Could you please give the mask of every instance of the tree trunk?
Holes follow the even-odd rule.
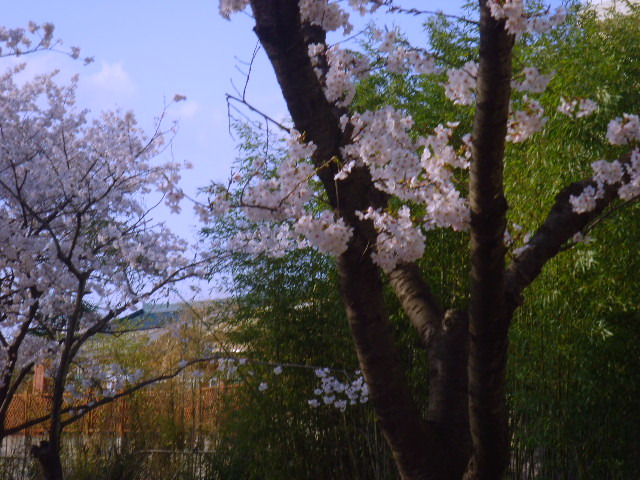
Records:
[[[427,419],[436,429],[449,458],[448,478],[460,479],[466,470],[472,451],[468,410],[469,406],[468,393],[468,317],[466,312],[451,310],[444,315],[441,330],[435,334],[428,346],[429,372],[429,399]]]
[[[368,385],[376,415],[403,480],[459,480],[467,464],[469,452],[466,399],[466,338],[460,326],[467,323],[454,321],[456,327],[445,333],[443,327],[444,317],[432,303],[423,282],[414,282],[417,273],[407,268],[397,281],[406,285],[407,301],[415,303],[412,315],[421,338],[437,332],[440,361],[434,371],[439,373],[431,385],[435,392],[431,419],[426,419],[413,398],[394,341],[393,332],[384,304],[382,278],[370,255],[370,245],[374,243],[377,235],[370,221],[362,222],[355,213],[369,207],[382,208],[386,206],[387,196],[373,185],[370,173],[367,168],[355,168],[346,180],[335,182],[338,162],[330,161],[341,157],[340,147],[350,142],[350,131],[342,132],[339,123],[340,114],[347,113],[328,102],[308,56],[308,44],[324,40],[324,33],[319,29],[301,25],[297,0],[251,0],[256,25],[254,29],[270,60],[296,128],[317,146],[313,159],[334,211],[353,229],[353,237],[346,252],[339,257],[340,292],[345,306],[361,369]],[[458,375],[454,382],[447,378],[453,374]],[[457,413],[446,413],[450,405]],[[419,318],[424,312],[427,320]]]
[[[369,389],[376,416],[390,448],[403,480],[445,479],[446,464],[445,457],[447,452],[443,449],[434,428],[424,421],[410,391],[406,376],[395,346],[392,329],[384,307],[382,283],[378,270],[368,255],[364,255],[360,247],[367,248],[355,239],[345,254],[341,255],[338,262],[341,294],[345,305],[359,363]]]
[[[476,89],[476,107],[473,132],[473,146],[470,171],[469,196],[471,215],[471,267],[469,313],[469,412],[473,449],[473,455],[465,480],[498,480],[502,477],[508,465],[510,450],[505,386],[507,351],[507,337],[510,320],[505,301],[505,249],[503,236],[505,231],[507,206],[503,185],[504,152],[511,88],[511,63],[514,38],[505,31],[504,21],[496,21],[491,15],[485,1],[481,0],[479,62]]]
[[[37,459],[42,468],[44,476],[46,480],[63,480],[63,473],[59,445],[55,445],[47,441],[41,441],[39,445],[31,447],[31,455]]]

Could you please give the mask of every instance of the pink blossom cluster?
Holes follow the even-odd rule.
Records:
[[[631,153],[629,163],[624,166],[629,177],[629,181],[621,185],[618,191],[620,198],[624,200],[630,200],[640,196],[640,148],[635,148]]]
[[[257,390],[262,393],[266,392],[270,387],[265,367],[271,368],[271,380],[276,382],[276,377],[282,375],[286,369],[306,369],[313,368],[316,376],[320,381],[320,385],[312,391],[316,397],[307,401],[310,406],[316,408],[322,405],[332,405],[342,412],[346,411],[347,406],[368,403],[369,393],[368,387],[360,371],[356,370],[353,375],[348,375],[344,370],[336,370],[326,367],[315,367],[299,364],[284,364],[252,360],[244,357],[239,358],[214,356],[210,363],[217,366],[217,374],[233,380],[239,377],[257,386]],[[333,372],[338,372],[349,377],[344,383],[338,380]],[[200,379],[204,376],[203,372],[196,371],[195,377]],[[185,367],[187,362],[183,362]]]
[[[375,28],[370,28],[374,39],[382,40],[377,47],[378,57],[375,62],[371,59],[367,59],[367,66],[371,65],[372,63],[382,63],[389,72],[400,74],[411,71],[417,74],[431,74],[438,73],[439,69],[436,67],[434,58],[424,50],[402,45],[396,31],[392,30],[385,32],[383,36],[381,31]],[[361,52],[360,57],[365,56]],[[359,79],[358,75],[353,78]]]
[[[247,6],[249,2],[248,0],[219,0],[219,11],[220,15],[228,20],[234,13],[244,10]]]
[[[445,94],[449,100],[453,101],[454,105],[471,105],[475,99],[476,79],[478,70],[478,66],[476,62],[469,61],[462,68],[456,69],[450,69],[447,71],[448,81],[444,86],[445,90]]]
[[[512,112],[508,122],[506,140],[515,143],[523,142],[536,133],[542,130],[547,120],[544,116],[544,109],[538,101],[530,99],[525,95],[523,99],[526,109]]]
[[[337,256],[345,251],[352,232],[341,218],[336,219],[333,213],[328,211],[322,211],[317,216],[303,215],[293,222],[293,226],[288,223],[277,223],[273,224],[263,223],[254,228],[243,231],[235,235],[226,242],[226,248],[234,251],[252,254],[266,253],[274,257],[281,257],[293,248],[304,248],[312,246],[325,253]]]
[[[321,44],[311,44],[309,47],[309,54],[314,64],[317,63],[317,57],[322,54],[326,55],[327,62],[329,67],[325,79],[325,94],[328,100],[335,103],[340,106],[346,106],[350,104],[354,97],[356,92],[354,80],[363,78],[370,72],[370,65],[369,58],[365,55],[361,55],[346,49],[342,49],[335,46],[328,48]],[[316,73],[320,78],[324,74],[320,69],[316,68]]]
[[[341,28],[346,35],[352,31],[353,26],[349,21],[349,13],[339,6],[340,1],[318,0],[299,0],[299,7],[302,20],[311,24],[320,26],[327,31],[335,31]],[[219,11],[220,15],[227,19],[234,13],[244,10],[249,4],[249,0],[219,0]],[[349,0],[349,6],[355,11],[361,15],[373,12],[379,8],[381,2],[372,0]]]
[[[597,200],[604,196],[604,189],[606,185],[618,185],[618,196],[624,200],[630,200],[640,196],[640,148],[636,147],[632,151],[628,162],[624,164],[616,160],[612,162],[601,160],[592,163],[592,168],[595,173],[593,177],[596,186],[587,186],[579,195],[569,197],[574,212],[581,213],[591,211],[595,208]],[[609,122],[607,133],[607,138],[612,145],[620,145],[640,141],[640,122],[637,115],[626,114]]]
[[[558,7],[552,15],[528,14],[525,10],[524,0],[488,0],[487,5],[490,9],[492,17],[498,20],[506,20],[506,28],[511,34],[518,35],[525,33],[543,33],[547,32],[554,27],[564,22],[566,18],[566,11],[562,6]]]
[[[313,25],[321,26],[325,31],[336,31],[342,28],[344,34],[348,34],[353,30],[353,26],[349,21],[349,13],[339,6],[340,1],[318,0],[299,0],[299,6],[302,20],[308,22]],[[349,0],[349,7],[361,15],[373,12],[380,6],[379,2],[370,0]]]
[[[406,206],[402,206],[395,216],[370,207],[367,212],[359,212],[360,218],[372,220],[375,228],[379,233],[377,237],[376,250],[371,255],[374,262],[386,272],[392,272],[398,263],[415,261],[423,256],[425,245],[425,238],[419,227],[412,222],[410,209]]]
[[[374,112],[368,111],[362,114],[354,114],[350,121],[354,127],[354,142],[343,148],[343,156],[350,161],[345,167],[351,167],[353,162],[367,166],[370,170],[377,188],[403,200],[416,202],[426,206],[426,213],[423,222],[425,228],[441,227],[462,230],[467,228],[469,218],[467,202],[460,194],[453,180],[453,169],[468,167],[468,151],[460,155],[449,143],[453,129],[440,126],[436,128],[433,135],[412,139],[409,134],[413,121],[410,116],[406,116],[390,107],[386,107]]]
[[[364,78],[370,73],[372,66],[372,61],[365,53],[352,51],[334,46],[328,47],[323,44],[309,44],[308,52],[318,78],[324,81],[324,89],[327,99],[339,106],[349,106],[355,95],[355,82]],[[386,54],[386,58],[383,58],[387,70],[393,73],[403,73],[407,71],[412,71],[419,74],[431,74],[439,72],[433,57],[420,50],[396,45],[396,34],[392,31],[386,33],[383,41],[380,45],[378,51],[382,54]],[[329,68],[325,71],[318,67],[320,56],[325,56]]]
[[[623,117],[615,118],[609,122],[607,132],[607,140],[613,145],[622,145],[633,141],[640,142],[640,118],[636,115],[624,114]]]
[[[458,151],[450,143],[452,133],[457,124],[453,123],[445,127],[440,125],[434,130],[434,134],[419,141],[425,146],[421,156],[421,165],[425,175],[412,181],[413,187],[420,187],[418,199],[426,208],[424,223],[424,228],[451,228],[457,231],[463,231],[467,229],[470,221],[470,214],[467,201],[460,193],[454,181],[453,173],[455,169],[468,169],[470,156],[471,136],[467,134],[463,138],[463,144]]]
[[[0,25],[0,57],[15,56],[19,56],[43,50],[50,50],[63,42],[61,40],[53,38],[54,24],[48,23],[38,24],[30,20],[27,29],[21,28],[17,28],[9,29]],[[77,60],[80,56],[80,47],[72,46],[69,50],[63,53]],[[94,61],[93,57],[87,57],[83,59],[86,65]]]
[[[602,198],[604,191],[601,189],[597,189],[592,186],[588,186],[577,196],[572,195],[570,198],[570,202],[575,213],[582,213],[592,211],[596,206],[597,199]]]
[[[624,173],[623,165],[617,160],[610,162],[603,160],[599,160],[592,163],[592,168],[595,173],[593,179],[599,184],[616,184],[622,180]]]
[[[335,219],[333,213],[325,210],[316,217],[309,215],[305,215],[299,218],[294,227],[294,231],[305,238],[310,245],[318,249],[320,252],[338,256],[346,250],[348,242],[352,234],[351,228],[347,226],[342,218]]]
[[[553,73],[546,75],[541,74],[536,67],[527,67],[523,69],[522,75],[523,74],[525,78],[522,82],[512,81],[512,87],[518,91],[524,91],[534,93],[540,93],[544,92],[553,76]]]
[[[276,176],[270,178],[254,177],[254,182],[246,187],[243,197],[243,210],[248,220],[253,222],[266,220],[279,221],[298,216],[304,212],[304,206],[313,196],[313,192],[308,184],[315,171],[313,166],[306,162],[300,162],[290,157],[277,167]]]
[[[316,408],[322,405],[332,405],[341,412],[345,411],[348,405],[355,405],[359,403],[366,403],[368,400],[368,387],[360,371],[355,372],[355,378],[353,381],[341,382],[331,375],[329,369],[325,368],[315,370],[315,374],[319,378],[321,383],[319,387],[314,390],[316,397],[308,401],[310,406]]]
[[[305,244],[295,244],[289,223],[271,224],[264,223],[255,226],[255,228],[247,228],[237,233],[225,242],[223,247],[231,251],[246,253],[254,255],[265,253],[275,258],[282,257],[293,248],[301,248]]]
[[[574,99],[568,102],[564,98],[560,98],[560,104],[557,111],[572,118],[582,118],[590,115],[596,111],[598,105],[593,100],[581,98],[579,99]]]
[[[578,213],[582,213],[591,211],[595,208],[597,200],[604,196],[604,187],[607,185],[619,185],[618,190],[619,197],[623,200],[631,200],[640,196],[640,149],[636,148],[631,153],[630,158],[628,163],[624,165],[618,161],[608,162],[604,160],[600,160],[593,163],[592,167],[595,173],[593,178],[597,186],[588,186],[577,196],[571,196],[570,199],[574,212]],[[627,175],[626,179],[623,177]]]
[[[589,244],[592,240],[592,239],[589,235],[585,235],[581,232],[577,232],[572,238],[572,242],[575,244],[583,243],[585,244]]]
[[[433,74],[439,71],[432,56],[428,55],[417,49],[410,49],[399,45],[397,48],[390,50],[386,59],[386,69],[392,73],[401,74],[407,71],[412,70],[419,74]]]
[[[351,230],[341,218],[336,218],[332,212],[324,210],[313,215],[307,211],[307,205],[316,198],[310,182],[316,171],[307,159],[313,155],[316,147],[312,142],[305,143],[300,133],[293,129],[287,138],[288,156],[275,170],[273,175],[265,176],[258,171],[253,172],[247,181],[238,176],[232,179],[231,186],[238,182],[245,182],[238,187],[241,192],[237,205],[228,199],[233,196],[228,187],[218,185],[214,187],[215,195],[209,206],[195,205],[196,209],[205,220],[226,214],[234,206],[241,207],[247,225],[225,243],[230,250],[253,254],[266,253],[278,257],[283,255],[292,248],[302,248],[313,246],[322,252],[338,256],[343,252],[351,235]]]
[[[13,55],[17,56],[38,49],[49,49],[54,42],[53,35],[54,29],[54,25],[50,23],[37,24],[31,21],[28,26],[28,31],[23,28],[8,29],[0,25],[0,45],[4,45],[4,50],[0,47],[0,56],[6,56]],[[33,39],[29,37],[29,34],[34,35],[39,35],[39,40],[36,46],[33,45]]]
[[[390,191],[395,189],[396,180],[401,180],[418,175],[420,171],[420,165],[415,143],[408,134],[413,124],[413,119],[388,106],[376,111],[367,111],[361,114],[356,113],[351,116],[349,121],[354,128],[353,143],[344,147],[342,152],[345,159],[352,160],[370,167],[374,181],[379,182],[381,190]]]
[[[299,6],[302,20],[314,25],[320,26],[327,31],[335,31],[341,28],[346,35],[352,31],[353,26],[349,21],[349,14],[336,2],[331,2],[328,0],[299,0]]]

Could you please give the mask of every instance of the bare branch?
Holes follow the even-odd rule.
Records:
[[[247,102],[244,98],[240,98],[230,94],[225,95],[227,101],[228,107],[231,100],[238,102],[244,105],[252,111],[262,116],[267,122],[271,122],[282,130],[288,133],[290,132],[290,128],[288,128],[281,123],[269,116]]]

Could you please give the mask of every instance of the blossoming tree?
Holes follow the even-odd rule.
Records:
[[[509,463],[509,438],[505,390],[508,331],[515,311],[523,302],[523,293],[552,258],[581,239],[582,230],[599,218],[616,199],[633,200],[638,196],[640,165],[640,123],[634,114],[612,119],[606,134],[611,144],[620,146],[620,158],[593,161],[594,177],[566,185],[537,229],[508,260],[506,226],[508,204],[503,185],[505,142],[523,142],[543,129],[546,121],[543,105],[534,97],[545,90],[552,76],[531,66],[514,75],[512,64],[514,44],[522,35],[542,35],[564,20],[564,11],[528,10],[521,0],[479,1],[479,19],[466,20],[478,27],[478,58],[458,68],[449,68],[423,48],[413,48],[398,40],[394,32],[377,32],[380,42],[374,56],[327,43],[327,32],[341,30],[347,35],[352,29],[348,13],[340,3],[323,0],[222,0],[219,7],[223,17],[251,6],[257,35],[272,64],[293,122],[288,157],[273,173],[257,160],[250,175],[233,177],[230,183],[212,188],[210,206],[199,207],[204,220],[239,207],[247,220],[243,230],[221,246],[239,251],[280,255],[289,248],[312,246],[337,258],[340,288],[360,365],[378,419],[403,479],[499,479]],[[473,129],[462,136],[455,134],[456,123],[437,126],[430,135],[415,129],[412,117],[389,106],[374,111],[356,112],[350,108],[357,82],[376,68],[434,76],[446,74],[445,93],[454,105],[474,105]],[[445,228],[469,232],[471,270],[467,309],[447,310],[440,305],[415,262],[422,257],[430,231]],[[412,397],[393,337],[382,293],[385,276],[421,340],[430,364],[429,399],[425,417]],[[598,106],[589,98],[564,100],[554,108],[576,120],[592,114]],[[363,14],[379,8],[402,9],[387,1],[350,0],[349,6]],[[318,177],[324,190],[320,195],[309,182]]]
[[[33,452],[44,467],[47,479],[61,479],[60,436],[64,426],[79,418],[92,407],[73,412],[65,395],[72,366],[84,361],[83,348],[92,337],[106,330],[115,319],[139,302],[164,291],[177,281],[196,274],[194,265],[185,258],[186,243],[176,237],[161,223],[155,223],[143,201],[144,194],[159,189],[167,202],[175,206],[181,197],[174,190],[179,164],[158,162],[153,159],[162,152],[164,139],[171,131],[162,132],[160,122],[151,137],[144,136],[131,113],[108,112],[90,121],[86,111],[79,111],[74,107],[75,85],[60,87],[54,81],[55,74],[40,76],[26,83],[15,79],[23,67],[16,67],[0,76],[0,311],[0,425],[4,426],[11,401],[37,362],[48,364],[52,381],[52,399],[47,421],[49,439]],[[133,372],[120,371],[109,374],[86,359],[86,374],[111,385],[111,391],[105,386],[106,402],[126,387],[143,386],[149,382]],[[2,428],[2,436],[11,433]]]

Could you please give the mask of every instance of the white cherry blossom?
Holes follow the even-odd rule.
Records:
[[[462,68],[456,69],[451,69],[447,71],[448,81],[445,85],[445,94],[448,99],[452,100],[455,105],[471,105],[475,100],[476,76],[477,76],[478,66],[476,62],[467,62]]]
[[[624,114],[622,118],[618,117],[610,121],[607,131],[607,140],[613,145],[622,145],[634,141],[640,141],[640,121],[638,115]]]
[[[506,140],[512,142],[517,143],[525,141],[534,134],[542,130],[547,120],[544,116],[544,111],[541,105],[538,101],[530,99],[525,95],[522,100],[525,102],[525,110],[513,111],[507,125],[508,130]]]

